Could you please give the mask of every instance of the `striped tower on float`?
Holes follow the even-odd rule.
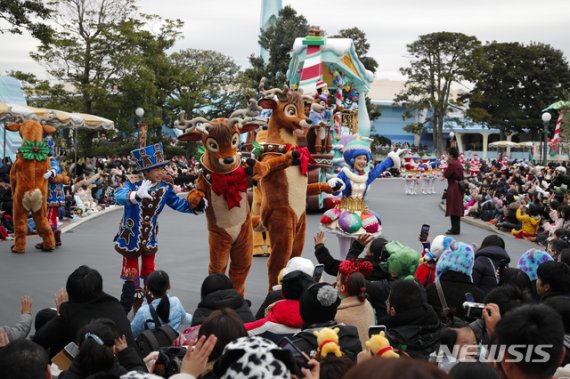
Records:
[[[309,35],[303,40],[303,44],[307,45],[306,56],[300,78],[299,87],[303,92],[304,94],[313,95],[317,93],[316,85],[318,81],[322,81],[322,64],[321,47],[325,42],[325,37],[322,36],[319,28],[311,28],[309,31]]]
[[[561,129],[565,115],[570,107],[570,100],[568,101],[558,101],[550,105],[542,111],[546,112],[550,110],[555,110],[559,111],[559,115],[556,122],[554,134],[553,138],[548,140],[548,145],[552,152],[557,153],[557,149],[560,138]]]

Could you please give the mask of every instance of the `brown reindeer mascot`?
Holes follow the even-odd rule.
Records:
[[[26,120],[21,123],[10,123],[6,125],[7,130],[15,132],[19,131],[23,141],[11,170],[10,175],[10,182],[13,200],[13,218],[15,234],[15,242],[11,249],[12,253],[24,254],[26,249],[27,223],[28,215],[31,211],[39,236],[43,239],[40,248],[44,251],[52,251],[55,247],[54,234],[47,218],[47,196],[48,182],[46,177],[51,167],[48,155],[49,149],[46,143],[42,141],[43,134],[53,134],[56,130],[53,126],[43,125],[34,120]]]
[[[247,276],[252,262],[252,227],[250,210],[247,194],[249,179],[246,169],[251,173],[251,169],[242,167],[241,157],[238,148],[241,133],[246,133],[251,129],[242,123],[245,119],[239,117],[241,110],[232,113],[229,119],[219,118],[210,121],[200,117],[189,120],[184,119],[184,112],[180,114],[176,124],[177,128],[186,130],[179,140],[192,141],[201,140],[205,149],[200,161],[201,171],[196,183],[196,188],[189,193],[188,198],[191,208],[205,198],[208,204],[206,215],[208,224],[210,257],[209,273],[225,273],[229,262],[229,276],[236,290],[243,296]],[[258,126],[251,124],[254,129]]]
[[[259,102],[262,107],[273,109],[268,124],[267,140],[262,146],[262,157],[260,163],[250,159],[246,162],[253,167],[253,179],[258,180],[262,196],[260,221],[263,228],[268,231],[271,242],[271,254],[268,261],[268,276],[270,288],[277,283],[278,274],[290,258],[301,255],[304,246],[306,223],[306,195],[315,195],[323,192],[332,193],[342,186],[338,182],[308,184],[308,165],[313,161],[307,148],[299,148],[296,144],[295,133],[309,126],[310,122],[304,112],[304,101],[301,93],[278,89],[263,90],[264,79],[260,84],[260,91],[263,97]],[[258,220],[254,219],[254,227],[258,227]]]

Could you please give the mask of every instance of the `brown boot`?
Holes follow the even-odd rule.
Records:
[[[55,250],[53,248],[51,249],[44,248],[44,247],[43,243],[39,243],[35,245],[35,248],[39,250],[41,250],[45,252],[51,252]]]
[[[62,234],[61,230],[56,230],[54,233],[55,245],[56,247],[60,247],[62,244],[62,240],[61,238]]]

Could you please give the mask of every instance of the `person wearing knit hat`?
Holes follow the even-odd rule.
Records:
[[[554,259],[546,252],[542,251],[532,248],[525,252],[520,258],[517,264],[517,268],[521,269],[524,273],[528,275],[532,283],[538,279],[537,270],[540,265],[545,262],[551,261]]]
[[[331,285],[326,283],[315,283],[306,289],[303,293],[300,300],[300,312],[303,323],[303,330],[292,337],[292,341],[295,346],[310,356],[314,356],[318,348],[317,338],[313,332],[326,328],[339,328],[339,344],[342,352],[355,361],[357,355],[362,349],[357,327],[339,324],[334,320],[341,301],[337,289]]]
[[[345,259],[351,244],[352,240],[363,234],[369,234],[376,236],[381,235],[381,221],[376,213],[368,209],[364,200],[369,186],[386,170],[392,167],[400,168],[400,156],[405,150],[391,151],[387,158],[370,170],[371,154],[370,147],[372,140],[368,138],[357,137],[345,145],[343,155],[346,164],[336,178],[329,180],[329,185],[333,186],[338,183],[342,183],[340,190],[341,197],[340,204],[336,207],[325,212],[321,218],[321,226],[326,230],[337,234],[339,239],[340,255],[341,259]]]
[[[473,284],[472,279],[472,272],[474,264],[474,251],[471,245],[456,241],[452,241],[437,261],[436,266],[436,280],[441,286],[447,305],[454,315],[460,318],[464,318],[465,316],[462,304],[467,301],[466,294],[470,292],[476,302],[482,302],[485,296],[483,291]],[[438,283],[434,283],[429,285],[426,289],[429,304],[441,315],[444,313],[442,304],[436,287]]]

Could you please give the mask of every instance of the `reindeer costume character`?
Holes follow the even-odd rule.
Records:
[[[122,277],[126,277],[128,270],[135,269],[142,278],[146,279],[155,269],[154,261],[158,248],[157,242],[158,222],[158,216],[166,205],[179,212],[188,213],[202,212],[207,205],[205,201],[195,204],[192,208],[189,204],[189,195],[186,200],[179,198],[172,188],[172,185],[163,181],[163,167],[169,163],[164,159],[162,143],[136,149],[130,152],[132,156],[136,161],[138,170],[143,175],[128,175],[126,184],[116,190],[114,195],[118,205],[124,206],[124,212],[119,231],[115,237],[115,250],[123,256]],[[140,256],[143,264],[139,271],[138,260]]]
[[[308,165],[313,161],[307,148],[296,147],[295,133],[309,126],[310,122],[305,115],[302,93],[279,89],[263,90],[264,79],[260,84],[260,91],[263,98],[258,102],[262,107],[273,109],[268,124],[268,131],[266,143],[262,145],[262,155],[260,163],[252,159],[247,160],[248,165],[253,167],[253,178],[258,181],[262,196],[260,219],[253,218],[254,227],[265,228],[270,236],[272,251],[268,261],[268,269],[269,289],[277,283],[278,274],[290,258],[301,255],[304,247],[306,223],[306,195],[314,195],[324,192],[331,194],[342,185],[332,183],[333,188],[327,183],[316,183],[308,184]],[[300,167],[290,167],[296,164]]]
[[[181,129],[186,129],[185,133],[179,137],[180,140],[191,141],[201,140],[205,148],[200,160],[201,171],[194,188],[187,197],[192,208],[206,199],[209,206],[206,210],[210,258],[209,273],[226,273],[229,262],[229,276],[237,292],[244,296],[246,279],[251,265],[252,257],[253,241],[251,216],[247,193],[251,168],[243,168],[238,148],[241,133],[245,133],[259,126],[252,121],[258,110],[255,99],[248,110],[239,110],[233,113],[229,119],[219,118],[210,121],[200,117],[189,120],[184,120],[184,112],[179,117],[176,126]]]
[[[42,138],[43,134],[53,134],[56,130],[53,126],[40,124],[37,120],[26,120],[21,123],[7,123],[6,129],[15,132],[19,132],[23,141],[22,145],[19,149],[15,162],[10,171],[10,183],[13,201],[13,215],[15,243],[11,248],[11,253],[25,254],[26,240],[28,226],[27,221],[29,213],[31,212],[39,235],[42,239],[42,243],[38,247],[44,251],[53,251],[55,247],[54,233],[47,219],[47,176],[50,171],[50,161],[48,157],[49,148]]]

